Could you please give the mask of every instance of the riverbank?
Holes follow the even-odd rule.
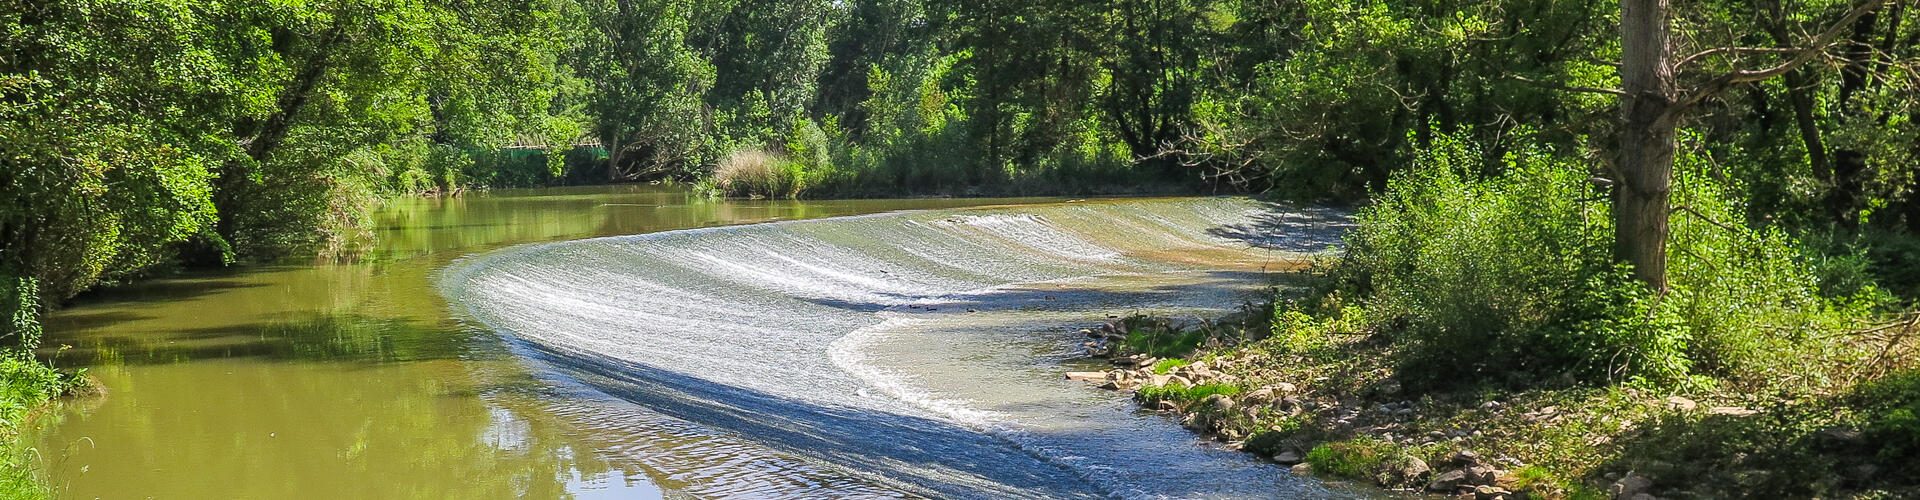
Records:
[[[1216,322],[1185,326],[1162,318],[1133,316],[1082,331],[1090,354],[1111,361],[1113,370],[1068,374],[1108,389],[1131,392],[1142,407],[1165,413],[1195,432],[1305,474],[1364,482],[1401,491],[1482,498],[1899,498],[1920,494],[1910,461],[1920,395],[1920,374],[1866,374],[1848,390],[1835,392],[1745,392],[1726,382],[1723,390],[1664,391],[1628,383],[1601,386],[1543,383],[1524,389],[1484,384],[1451,391],[1418,391],[1393,362],[1401,357],[1378,336],[1358,333],[1309,353],[1277,348],[1270,332],[1271,309],[1256,307]],[[1914,335],[1920,314],[1890,320],[1879,333],[1894,337]]]

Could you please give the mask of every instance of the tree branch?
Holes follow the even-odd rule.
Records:
[[[1670,116],[1674,116],[1692,106],[1737,84],[1761,81],[1782,75],[1811,60],[1838,42],[1839,38],[1861,17],[1880,8],[1885,0],[1863,0],[1856,6],[1818,35],[1804,48],[1796,49],[1795,55],[1784,62],[1772,67],[1758,70],[1738,70],[1719,75],[1696,87],[1678,100],[1666,113]]]
[[[1676,69],[1683,67],[1703,57],[1726,53],[1795,53],[1804,49],[1789,47],[1770,48],[1766,47],[1718,47],[1686,56],[1673,65]]]
[[[1508,75],[1507,78],[1518,81],[1546,88],[1565,91],[1595,93],[1625,97],[1627,95],[1623,90],[1613,89],[1567,86],[1553,83],[1536,81],[1516,75]]]

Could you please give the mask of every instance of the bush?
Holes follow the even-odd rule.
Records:
[[[1399,345],[1408,382],[1445,385],[1494,381],[1528,385],[1544,380],[1579,382],[1636,379],[1660,385],[1696,381],[1690,374],[1758,375],[1797,360],[1783,352],[1832,353],[1808,333],[1830,330],[1865,312],[1859,301],[1822,299],[1817,279],[1797,243],[1777,230],[1746,228],[1734,187],[1699,174],[1705,167],[1686,157],[1676,167],[1676,205],[1670,242],[1670,291],[1661,295],[1641,285],[1613,258],[1611,216],[1603,193],[1588,184],[1586,169],[1550,151],[1522,148],[1505,155],[1497,176],[1483,176],[1483,153],[1461,139],[1441,136],[1410,170],[1393,178],[1375,204],[1360,211],[1343,258],[1326,269],[1324,284],[1309,298],[1278,309],[1274,321],[1280,349],[1301,350],[1339,330],[1367,329],[1388,335]]]
[[[748,149],[734,152],[715,166],[712,181],[713,188],[721,195],[733,197],[770,198],[796,198],[807,189],[807,172],[804,164],[773,153],[757,149]]]

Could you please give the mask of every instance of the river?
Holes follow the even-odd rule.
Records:
[[[1325,497],[1344,493],[1196,439],[1161,416],[1136,412],[1122,396],[1059,379],[1076,365],[1071,328],[1132,310],[1208,316],[1267,284],[1265,270],[1331,243],[1339,217],[1236,199],[1212,198],[1155,200],[933,199],[782,202],[705,200],[673,187],[617,186],[489,192],[449,199],[400,200],[380,212],[377,249],[359,262],[271,266],[153,281],[90,295],[45,321],[59,365],[86,366],[107,394],[69,401],[35,419],[20,439],[36,449],[54,488],[69,497],[233,498],[1130,497]]]

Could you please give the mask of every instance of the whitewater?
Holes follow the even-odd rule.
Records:
[[[650,456],[655,469],[685,480],[693,496],[1025,498],[1319,498],[1351,495],[1201,439],[1160,415],[1140,411],[1123,395],[1063,380],[1062,372],[1089,368],[1073,332],[1115,315],[1142,312],[1191,317],[1217,316],[1273,285],[1274,272],[1289,271],[1335,243],[1347,220],[1336,210],[1292,207],[1237,197],[1076,201],[1055,204],[905,212],[676,231],[517,246],[463,259],[441,273],[440,286],[462,317],[501,334],[554,383],[609,396],[598,402],[554,408],[602,432],[632,436],[631,454]]]

